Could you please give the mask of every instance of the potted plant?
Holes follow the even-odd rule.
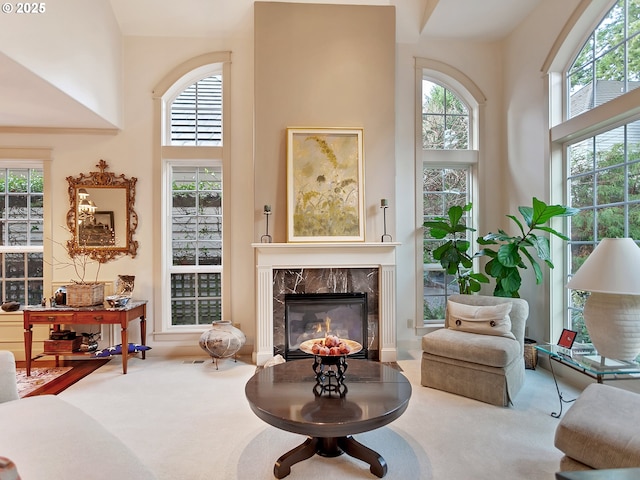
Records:
[[[470,243],[466,238],[466,231],[476,231],[461,222],[464,213],[471,210],[473,204],[469,203],[462,207],[456,205],[449,208],[447,217],[437,217],[430,221],[424,222],[424,227],[430,228],[430,235],[437,239],[449,239],[433,251],[433,258],[438,260],[447,274],[455,276],[461,294],[469,294],[480,291],[482,283],[489,283],[489,279],[484,274],[472,272],[473,259],[467,252],[470,247]]]
[[[488,283],[488,277],[482,274],[472,272],[472,258],[486,256],[490,258],[484,269],[488,276],[495,279],[494,296],[518,298],[522,280],[519,269],[528,269],[525,258],[534,270],[537,285],[541,283],[543,278],[542,269],[536,258],[546,263],[549,268],[554,268],[551,258],[549,240],[541,231],[554,235],[568,241],[567,237],[548,226],[549,221],[555,217],[575,215],[579,210],[561,205],[548,205],[534,197],[532,207],[518,206],[523,222],[513,215],[506,215],[517,225],[520,234],[511,236],[501,229],[496,233],[488,233],[476,241],[484,247],[472,256],[467,253],[471,243],[465,239],[455,238],[465,231],[475,231],[461,222],[463,212],[471,210],[471,203],[462,207],[453,205],[448,211],[448,218],[439,217],[432,221],[424,222],[424,226],[430,228],[430,234],[437,239],[450,238],[433,252],[434,257],[449,274],[455,274],[461,293],[471,293],[479,291],[482,283]],[[496,245],[496,249],[489,246]]]

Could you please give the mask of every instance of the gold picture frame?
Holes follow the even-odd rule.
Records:
[[[365,236],[364,187],[363,128],[287,128],[287,242],[363,242]]]

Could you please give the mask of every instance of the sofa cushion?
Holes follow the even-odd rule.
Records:
[[[96,420],[71,404],[53,395],[45,395],[26,398],[0,404],[0,454],[13,460],[21,477],[26,480],[31,479],[64,480],[79,478],[89,478],[93,480],[102,480],[122,478],[141,480],[153,480],[155,476],[122,441],[108,431]],[[139,438],[131,438],[131,442],[144,441]]]
[[[518,359],[524,361],[521,352],[519,343],[507,337],[488,335],[481,335],[447,328],[443,328],[427,334],[422,337],[422,349],[430,354],[478,364],[501,368],[505,367]]]
[[[448,328],[456,330],[485,335],[501,336],[515,340],[515,337],[511,331],[511,321],[509,315],[512,308],[512,302],[507,302],[496,305],[484,306],[463,304],[448,300],[447,304]]]
[[[640,467],[640,433],[635,420],[640,410],[640,395],[612,386],[600,384],[591,384],[582,393],[561,420],[556,430],[554,443],[566,456],[596,469]]]

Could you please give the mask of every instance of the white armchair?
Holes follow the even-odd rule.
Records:
[[[19,399],[16,380],[16,368],[15,359],[13,353],[9,351],[4,351],[0,350],[0,403]]]
[[[513,399],[524,383],[525,376],[524,353],[524,340],[525,326],[529,310],[528,304],[524,299],[474,295],[451,295],[449,300],[462,305],[497,307],[511,302],[509,323],[505,321],[503,334],[480,334],[449,327],[450,315],[448,308],[444,328],[425,334],[422,339],[422,347],[421,382],[423,386],[434,388],[500,406],[507,406]]]

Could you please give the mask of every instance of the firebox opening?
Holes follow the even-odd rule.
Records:
[[[327,293],[285,294],[285,359],[290,360],[310,357],[299,349],[300,344],[304,341],[317,338],[322,338],[328,334],[336,335],[341,338],[356,341],[364,347],[361,351],[351,356],[353,358],[368,358],[367,293],[363,292],[354,292],[350,293]]]

